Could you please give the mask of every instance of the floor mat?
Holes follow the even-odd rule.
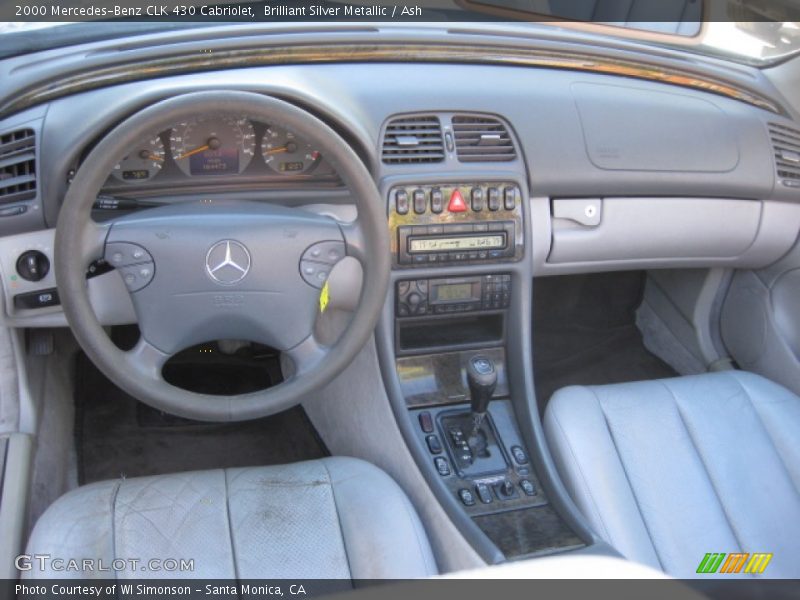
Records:
[[[634,381],[675,376],[676,372],[644,347],[641,335],[635,325],[635,314],[642,298],[645,278],[643,272],[626,272],[538,278],[534,281],[533,342],[534,378],[539,409],[543,413],[547,402],[555,390],[568,385],[594,385]]]
[[[270,417],[237,423],[216,424],[193,421],[164,414],[139,402],[115,386],[81,353],[78,358],[76,383],[76,442],[78,453],[79,480],[81,484],[123,476],[132,477],[205,469],[280,464],[322,457],[328,454],[301,406]],[[208,379],[215,392],[221,392],[219,379],[209,378],[209,368],[183,362],[182,370],[172,378],[195,377],[199,382]],[[226,379],[240,389],[249,376],[227,363]]]

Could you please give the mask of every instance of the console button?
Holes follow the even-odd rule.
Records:
[[[471,196],[471,206],[473,211],[478,212],[482,211],[484,206],[484,193],[482,187],[476,187],[472,189]]]
[[[447,476],[451,474],[450,466],[446,459],[442,457],[436,457],[434,460],[435,466],[439,475],[443,476]]]
[[[532,496],[536,495],[536,489],[534,485],[530,480],[526,479],[522,479],[519,483],[520,487],[527,496]]]
[[[490,489],[485,483],[480,483],[476,485],[476,491],[482,503],[487,504],[492,503],[493,499]]]
[[[516,197],[517,199],[516,189],[513,187],[506,187],[504,191],[504,205],[505,209],[510,211],[516,209]]]
[[[427,209],[427,201],[425,191],[421,189],[418,189],[413,192],[413,198],[414,212],[417,214],[424,214]]]
[[[452,193],[449,202],[448,207],[448,211],[452,213],[457,212],[463,212],[467,211],[467,207],[463,197],[459,190],[455,189]]]
[[[397,190],[395,202],[396,204],[396,210],[397,214],[402,215],[406,215],[409,210],[409,200],[408,193],[404,190]]]
[[[528,458],[524,450],[520,446],[516,445],[511,448],[511,452],[515,460],[518,464],[523,465],[528,464]]]
[[[433,421],[431,415],[427,410],[419,414],[418,419],[423,432],[428,433],[433,432],[434,428]]]
[[[489,188],[488,193],[488,207],[490,211],[495,211],[499,210],[500,206],[500,192],[498,188]]]
[[[426,438],[426,442],[431,453],[434,454],[439,454],[442,452],[442,448],[441,443],[437,435],[428,435]]]
[[[471,491],[465,488],[461,488],[458,493],[460,498],[462,502],[465,506],[472,506],[476,504],[475,498]]]
[[[443,192],[438,188],[436,188],[431,191],[431,209],[433,213],[438,214],[442,213],[443,209]]]

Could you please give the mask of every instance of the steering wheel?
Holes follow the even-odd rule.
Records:
[[[156,408],[187,418],[211,421],[237,421],[267,416],[290,407],[340,374],[369,339],[384,303],[391,268],[383,202],[370,174],[355,152],[333,129],[309,113],[282,100],[250,92],[209,91],[190,93],[158,102],[134,114],[108,133],[85,159],[68,190],[56,226],[54,263],[59,293],[67,320],[83,350],[108,378],[132,396]],[[358,216],[351,224],[299,209],[257,202],[202,202],[180,203],[143,211],[100,225],[90,218],[93,203],[113,166],[140,138],[206,112],[234,114],[285,128],[310,141],[336,170],[355,200]],[[282,384],[263,390],[229,397],[195,393],[168,384],[160,373],[165,362],[179,350],[218,339],[241,339],[261,343],[281,351],[289,370]],[[109,338],[94,313],[88,295],[86,273],[91,262],[103,256],[116,269],[131,295],[142,337],[131,351],[120,350]],[[314,323],[325,303],[324,279],[335,261],[347,255],[359,260],[364,274],[361,295],[349,326],[332,346],[323,345],[314,335]]]

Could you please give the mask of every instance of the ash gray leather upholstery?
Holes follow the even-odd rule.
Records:
[[[127,568],[116,573],[117,578],[144,578],[335,579],[409,578],[433,575],[437,572],[429,543],[413,506],[397,484],[384,472],[366,462],[352,458],[334,457],[289,465],[204,471],[101,482],[80,487],[57,500],[38,521],[28,544],[27,554],[45,554],[64,559],[102,559],[107,567],[115,559],[140,559],[139,568],[151,559],[194,559],[194,571],[144,571]],[[50,565],[42,571],[34,560],[35,569],[25,572],[23,577],[115,577],[113,572],[54,570]]]
[[[763,577],[800,578],[800,397],[760,376],[742,372],[726,372],[626,384],[564,388],[553,394],[544,421],[547,439],[559,472],[575,502],[599,535],[630,559],[658,568],[675,577],[692,577],[706,552],[774,553]]]

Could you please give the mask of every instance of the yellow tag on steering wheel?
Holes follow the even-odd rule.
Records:
[[[329,284],[327,280],[321,291],[319,301],[320,313],[324,313],[326,309],[329,302]]]

